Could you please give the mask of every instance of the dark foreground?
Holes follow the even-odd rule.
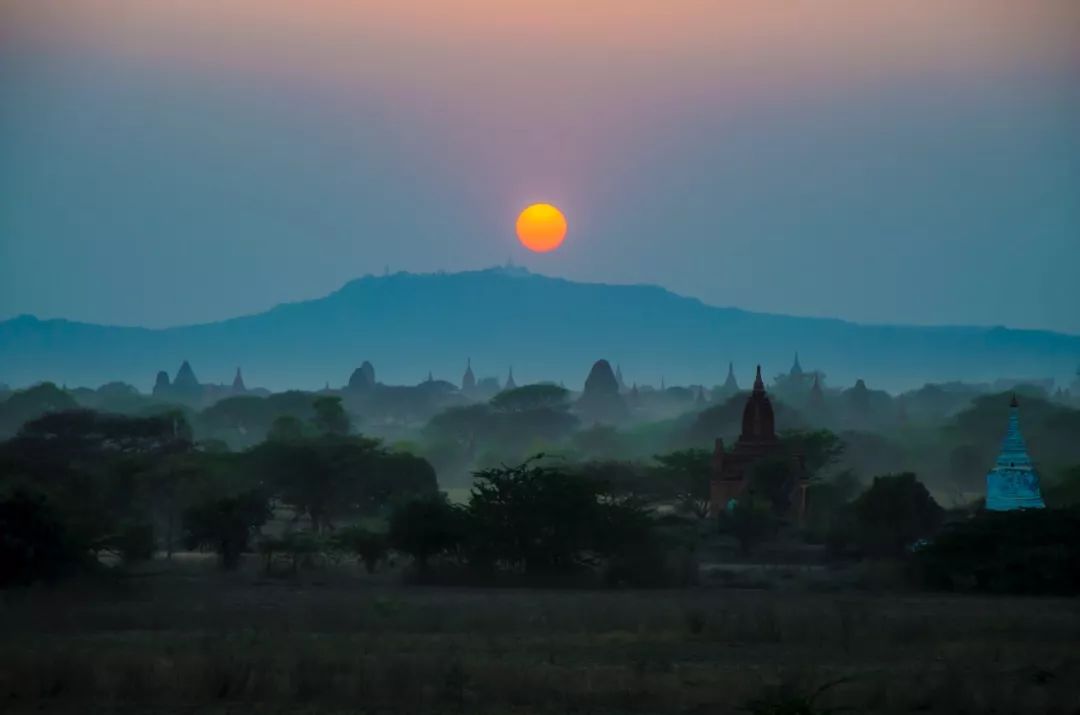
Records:
[[[1080,706],[1080,601],[716,589],[659,592],[475,590],[394,587],[352,576],[324,577],[322,583],[263,580],[250,573],[226,577],[199,569],[71,588],[4,595],[0,605],[0,710],[9,712],[508,713],[819,713],[838,706],[865,713],[1076,713]],[[810,710],[789,709],[829,682]]]

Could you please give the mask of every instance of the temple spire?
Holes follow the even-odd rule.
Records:
[[[722,388],[722,393],[727,396],[738,392],[738,384],[734,374],[733,363],[729,361],[729,366],[727,376]]]
[[[757,364],[755,380],[753,386],[753,392],[764,392],[765,389],[761,373],[761,366]]]
[[[462,391],[466,392],[470,392],[475,389],[476,383],[475,377],[471,367],[471,357],[467,359],[467,367],[462,379]]]
[[[986,510],[1005,511],[1030,508],[1044,508],[1045,504],[1042,497],[1039,478],[1027,450],[1019,425],[1019,405],[1015,394],[1011,396],[1007,431],[994,467],[986,476]]]
[[[790,371],[790,375],[793,377],[801,377],[803,374],[803,370],[800,364],[798,353],[797,351],[794,357],[793,365]]]
[[[246,387],[242,375],[240,367],[237,367],[232,386],[233,391],[238,392],[242,392],[246,391]]]

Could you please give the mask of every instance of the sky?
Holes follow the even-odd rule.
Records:
[[[165,326],[222,319],[329,293],[354,277],[385,271],[458,271],[512,262],[542,273],[584,281],[657,284],[718,306],[877,323],[1002,325],[1080,333],[1080,8],[1076,0],[549,0],[545,2],[494,0],[368,2],[357,0],[0,0],[0,319],[24,313],[111,324]],[[564,245],[550,254],[530,254],[513,235],[517,212],[534,201],[561,207],[570,225]]]

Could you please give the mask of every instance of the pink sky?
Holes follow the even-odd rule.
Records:
[[[14,208],[0,258],[0,299],[15,310],[142,323],[209,319],[325,292],[365,271],[460,269],[500,263],[515,250],[512,221],[524,204],[545,200],[563,208],[571,227],[565,247],[543,258],[520,256],[538,270],[578,279],[658,283],[716,304],[878,321],[991,322],[1079,330],[1063,255],[1076,256],[1075,136],[1080,68],[1080,0],[487,0],[0,0],[0,102],[9,99],[7,149],[21,167],[8,189]],[[205,305],[132,306],[117,296],[95,307],[33,277],[32,267],[58,249],[110,265],[136,256],[142,269],[189,263],[207,272]],[[779,273],[791,291],[757,291],[750,273],[726,265],[732,256]],[[233,297],[230,276],[253,255],[266,262],[259,285]],[[838,262],[877,266],[881,272],[839,271],[832,291],[821,291],[820,277]],[[913,272],[928,272],[928,289],[896,302]],[[982,260],[968,283],[957,282],[952,266],[974,255]],[[1016,279],[1028,303],[1018,304],[993,287]],[[193,257],[220,251],[234,257],[206,266]],[[282,271],[304,265],[291,285],[277,280]],[[73,195],[90,221],[69,208]]]

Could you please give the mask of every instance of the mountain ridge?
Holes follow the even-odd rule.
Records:
[[[384,382],[417,382],[430,370],[455,383],[469,356],[484,374],[503,376],[511,364],[525,379],[553,379],[579,384],[594,360],[603,357],[623,365],[628,381],[721,383],[729,360],[736,362],[743,383],[759,361],[770,375],[787,369],[795,351],[801,352],[809,368],[822,368],[836,385],[862,377],[883,387],[898,388],[941,380],[1071,376],[1080,357],[1080,337],[1052,331],[973,326],[929,326],[857,323],[837,318],[792,316],[711,305],[655,285],[583,283],[512,268],[491,268],[453,273],[399,273],[355,278],[323,297],[278,304],[264,311],[210,322],[162,328],[105,325],[24,315],[0,322],[0,380],[16,386],[46,379],[88,385],[120,378],[146,388],[158,369],[172,371],[186,358],[205,382],[224,381],[240,364],[253,382],[278,389],[342,384],[355,366],[370,358]]]

